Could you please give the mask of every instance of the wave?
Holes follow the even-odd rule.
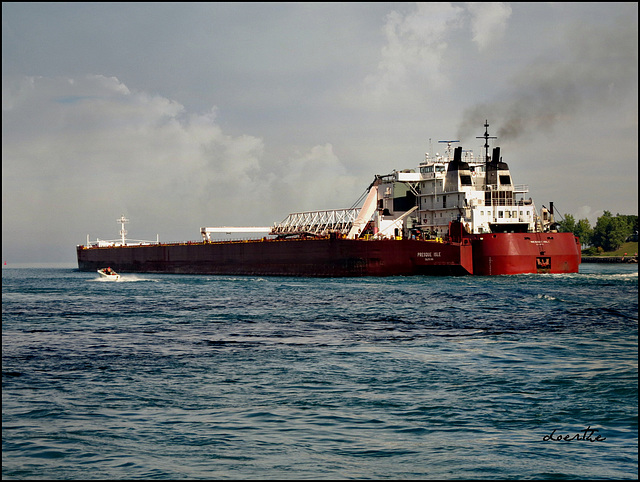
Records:
[[[537,299],[541,299],[549,301],[557,301],[563,302],[567,301],[551,295],[543,294],[537,294],[536,297]]]

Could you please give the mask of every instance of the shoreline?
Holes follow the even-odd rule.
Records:
[[[633,263],[638,264],[637,256],[582,256],[581,262],[584,263]]]

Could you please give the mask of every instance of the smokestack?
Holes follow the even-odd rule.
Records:
[[[492,159],[491,159],[493,163],[498,163],[500,160],[500,147],[495,147],[493,150]]]
[[[456,163],[460,163],[462,159],[462,148],[463,147],[459,146],[455,148],[454,153],[454,158],[453,162]]]

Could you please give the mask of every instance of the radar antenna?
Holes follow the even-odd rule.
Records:
[[[461,141],[457,140],[440,140],[439,143],[447,143],[447,156],[448,160],[452,160],[451,153],[452,148],[451,144],[454,143],[458,143]]]
[[[488,120],[485,120],[485,124],[484,125],[485,129],[485,133],[484,136],[475,137],[479,139],[485,138],[485,143],[484,147],[486,152],[486,163],[489,163],[489,158],[490,160],[489,153],[489,144],[488,140],[490,139],[494,139],[498,138],[494,136],[489,136],[488,131],[489,123],[488,125]]]

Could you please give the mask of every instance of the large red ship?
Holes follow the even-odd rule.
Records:
[[[495,147],[490,156],[488,126],[485,122],[485,154],[479,158],[448,141],[446,155],[427,156],[417,168],[374,177],[361,207],[339,210],[292,213],[282,222],[266,228],[201,228],[202,241],[178,243],[127,241],[124,216],[118,221],[122,223],[121,240],[89,242],[77,247],[78,268],[82,271],[94,271],[108,266],[119,272],[328,277],[412,275],[498,275],[532,273],[577,273],[581,260],[580,241],[571,233],[557,233],[552,203],[538,212],[531,198],[524,199],[528,187],[513,184],[508,165],[500,159],[500,147]],[[237,241],[216,241],[211,234],[239,232],[263,232],[263,238]]]

